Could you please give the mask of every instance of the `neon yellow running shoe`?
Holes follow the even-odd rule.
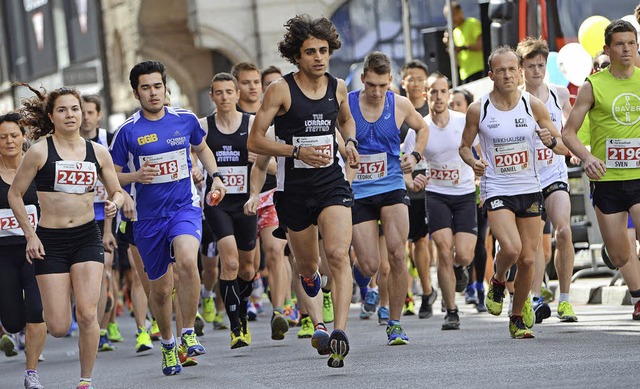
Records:
[[[509,329],[511,337],[517,339],[521,339],[534,338],[534,334],[530,329],[526,327],[521,317],[511,316],[509,323]]]
[[[213,321],[213,325],[215,331],[216,330],[228,329],[224,319],[223,314],[222,312],[217,312]]]
[[[301,328],[297,334],[298,339],[299,338],[311,338],[313,335],[314,331],[314,327],[311,318],[307,316],[308,317],[304,317],[301,321]]]
[[[405,302],[403,310],[403,315],[406,316],[415,315],[415,304],[414,302],[412,293],[408,293],[405,299]]]
[[[527,295],[527,299],[525,301],[522,312],[522,316],[523,322],[527,328],[532,328],[534,324],[535,320],[535,316],[534,312],[532,308],[531,297]]]
[[[152,324],[149,332],[151,339],[155,341],[160,340],[161,334],[156,320],[153,318],[152,320]]]
[[[568,301],[561,301],[558,307],[557,315],[561,322],[576,322],[579,320],[575,314],[571,305]]]
[[[182,367],[179,361],[178,353],[178,349],[175,342],[170,345],[161,345],[162,355],[162,370],[164,375],[175,375],[181,373]]]
[[[152,341],[150,336],[146,329],[139,327],[138,330],[136,342],[136,353],[138,353],[153,349]]]
[[[334,321],[334,312],[332,300],[331,292],[324,293],[323,291],[323,322],[326,323],[330,323]]]
[[[205,322],[210,323],[214,322],[216,315],[215,303],[213,297],[209,297],[207,298],[203,298],[202,301],[202,316]]]
[[[486,299],[485,300],[485,304],[487,311],[493,315],[498,316],[501,314],[502,309],[503,305],[503,301],[505,294],[505,283],[499,283],[493,276],[489,283],[489,287]]]
[[[187,350],[184,344],[178,347],[178,355],[180,362],[180,364],[184,367],[196,366],[198,363],[196,358],[195,357],[191,357],[187,355]]]
[[[231,335],[230,348],[234,349],[248,346],[248,344],[245,338],[244,339],[244,335],[241,330],[238,335],[237,335],[232,332],[231,331],[230,337]]]
[[[118,326],[116,322],[109,322],[107,325],[107,335],[108,339],[112,342],[120,342],[124,339],[123,338],[119,330]]]

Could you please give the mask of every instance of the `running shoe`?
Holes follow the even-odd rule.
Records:
[[[554,296],[553,292],[546,287],[544,286],[542,286],[541,291],[541,296],[544,300],[545,302],[549,303],[554,301]]]
[[[183,344],[178,347],[178,356],[181,366],[184,367],[196,366],[198,363],[196,358],[195,357],[191,357],[187,355],[187,350],[184,344]]]
[[[225,322],[224,317],[222,312],[217,312],[213,321],[213,324],[214,330],[219,330],[228,329],[228,328]]]
[[[535,315],[533,310],[532,307],[531,297],[527,295],[522,311],[522,318],[523,322],[527,327],[528,328],[532,328],[534,324],[535,320]]]
[[[386,306],[380,306],[378,310],[378,321],[379,325],[387,325],[389,320],[389,308]]]
[[[78,389],[94,389],[94,387],[92,385],[92,383],[87,381],[81,380],[78,385],[77,388]]]
[[[344,358],[348,354],[349,350],[349,344],[347,336],[345,332],[341,330],[338,329],[334,330],[329,338],[329,344],[331,352],[331,355],[328,361],[328,367],[339,368],[344,367]]]
[[[44,386],[40,383],[39,378],[36,372],[34,371],[30,371],[25,375],[24,382],[24,388],[27,389],[44,389]]]
[[[363,301],[361,304],[361,311],[359,315],[359,318],[362,320],[366,320],[370,319],[374,312],[370,312],[365,309],[365,304]]]
[[[386,331],[388,338],[388,345],[404,345],[409,344],[409,339],[401,326],[399,321],[389,321],[387,326]]]
[[[187,356],[193,356],[206,354],[206,350],[200,343],[197,336],[193,330],[189,330],[184,332],[183,332],[181,336],[182,344],[186,347],[187,351]]]
[[[214,299],[213,297],[209,297],[207,298],[203,298],[202,301],[202,316],[205,322],[209,323],[214,322],[216,316],[216,312]]]
[[[302,318],[300,322],[301,324],[301,329],[298,331],[297,336],[299,338],[310,338],[313,336],[314,332],[314,327],[311,318],[307,316],[307,317]]]
[[[312,336],[311,341],[312,347],[314,347],[320,355],[327,355],[331,353],[330,344],[329,345],[330,336],[328,332],[326,327],[322,324],[315,325],[315,330]]]
[[[152,322],[152,323],[150,331],[149,331],[151,339],[154,341],[156,341],[160,340],[161,334],[156,320],[153,317]]]
[[[634,307],[634,311],[632,314],[632,319],[635,320],[640,320],[640,301],[639,301],[635,303]]]
[[[180,373],[182,369],[181,365],[179,361],[178,352],[178,348],[175,342],[171,343],[173,344],[167,345],[163,344],[161,348],[162,350],[162,371],[164,375],[175,375]]]
[[[433,288],[431,294],[427,295],[422,294],[422,300],[418,315],[420,319],[424,319],[429,318],[433,316],[433,304],[436,300],[438,295],[437,289]]]
[[[331,293],[329,290],[329,292],[323,293],[323,322],[326,323],[330,323],[334,321],[334,313]]]
[[[501,283],[496,280],[493,276],[489,283],[489,288],[485,302],[486,307],[489,313],[493,315],[499,316],[501,314],[503,305],[503,300],[505,296],[505,291],[506,283]]]
[[[284,313],[284,315],[288,322],[290,327],[296,326],[299,322],[299,313],[298,309],[294,306],[285,306]]]
[[[116,348],[112,345],[107,336],[107,331],[105,330],[100,330],[99,346],[98,351],[111,351],[115,349]]]
[[[416,315],[415,314],[415,305],[413,299],[412,293],[408,293],[405,299],[405,302],[403,310],[403,315],[408,316]]]
[[[456,310],[451,312],[447,312],[444,319],[444,323],[441,328],[443,330],[458,330],[460,327],[460,322],[459,315],[457,309]]]
[[[138,353],[153,349],[152,341],[150,336],[146,329],[139,327],[138,330],[136,340],[136,353]]]
[[[310,277],[303,277],[301,274],[300,277],[301,283],[304,290],[309,297],[315,297],[320,290],[321,286],[321,277],[319,271],[317,271]]]
[[[240,318],[241,328],[243,335],[248,346],[249,345],[250,345],[252,341],[252,335],[248,326],[248,322],[246,318]]]
[[[534,338],[533,332],[528,328],[527,328],[522,319],[522,317],[516,316],[511,316],[509,323],[509,329],[511,337],[517,339]]]
[[[124,339],[121,334],[119,330],[118,325],[116,322],[109,322],[107,325],[107,336],[110,342],[120,342]]]
[[[365,312],[375,313],[377,307],[379,302],[379,296],[377,291],[372,290],[368,290],[368,291],[365,296],[364,302],[362,308]]]
[[[248,321],[255,321],[257,318],[258,313],[257,309],[251,300],[247,300],[247,315]]]
[[[537,324],[542,323],[543,320],[551,316],[551,309],[549,305],[545,301],[542,297],[538,298],[534,298],[532,307],[534,311],[535,315],[535,323]]]
[[[485,294],[484,287],[483,283],[480,283],[476,282],[476,296],[477,294],[478,303],[476,304],[476,308],[479,313],[487,312],[487,309],[485,305]]]
[[[478,298],[476,294],[476,290],[473,284],[469,284],[466,288],[465,295],[465,304],[474,305],[478,304]]]
[[[12,357],[17,355],[18,353],[16,349],[15,348],[15,344],[11,337],[6,334],[3,334],[0,340],[0,350],[4,352],[6,357]]]
[[[237,333],[231,332],[231,335],[230,348],[233,349],[244,347],[248,346],[249,345],[246,340],[242,331],[237,331]]]
[[[75,310],[73,310],[72,313],[72,319],[70,327],[68,333],[64,336],[66,337],[70,337],[74,335],[79,329],[79,328],[75,319]]]
[[[568,301],[561,301],[558,306],[557,315],[561,322],[576,322],[579,320],[575,314],[571,305]]]
[[[271,338],[274,340],[282,340],[285,338],[285,334],[289,328],[289,324],[281,312],[274,311],[273,316],[271,320]]]
[[[458,292],[463,292],[467,286],[469,280],[469,276],[468,271],[466,266],[454,266],[454,272],[456,280],[455,291]]]
[[[205,321],[199,312],[196,312],[196,316],[194,322],[194,330],[196,335],[199,336],[203,336],[204,334]]]

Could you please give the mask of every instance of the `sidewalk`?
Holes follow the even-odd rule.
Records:
[[[575,304],[592,304],[615,305],[632,305],[629,291],[626,285],[622,285],[621,277],[615,284],[615,286],[609,286],[614,277],[603,277],[579,278],[572,283],[570,292],[571,298],[571,302]],[[549,281],[549,287],[555,295],[556,301],[560,294],[557,280]]]

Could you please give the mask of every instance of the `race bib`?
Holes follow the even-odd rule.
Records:
[[[293,137],[293,146],[312,146],[321,147],[322,152],[327,156],[331,157],[331,161],[326,165],[322,168],[330,166],[333,162],[334,150],[333,135],[323,135],[321,136],[297,137]],[[294,162],[294,168],[315,168],[309,165],[300,160],[295,159]]]
[[[83,194],[92,190],[96,186],[97,176],[96,167],[94,163],[90,162],[56,161],[55,174],[54,191],[75,194]]]
[[[0,237],[19,236],[24,236],[24,233],[20,226],[11,209],[0,209]],[[31,204],[25,206],[30,225],[35,228],[38,222],[37,209],[35,205]]]
[[[606,139],[606,168],[636,168],[640,167],[640,138],[631,138],[629,139]]]
[[[377,180],[387,175],[387,152],[381,152],[383,153],[364,155],[360,155],[360,164],[359,169],[354,179],[356,181],[372,181]]]
[[[105,203],[108,197],[108,194],[106,189],[100,180],[97,180],[96,183],[94,190],[94,203]]]
[[[494,162],[495,172],[498,174],[508,174],[521,172],[530,168],[529,153],[528,146],[524,143],[517,143],[513,144],[505,145],[495,147]]]
[[[178,181],[183,179],[189,177],[189,171],[187,159],[187,149],[181,149],[179,150],[146,156],[140,156],[139,159],[140,166],[143,166],[145,162],[149,161],[149,166],[156,167],[160,170],[157,176],[152,180],[151,184],[157,184]]]
[[[545,147],[544,148],[540,148],[536,149],[536,156],[537,166],[542,167],[549,166],[553,164],[554,156],[552,149]]]
[[[242,194],[247,193],[247,174],[248,170],[247,166],[219,166],[219,171],[223,177],[223,182],[227,190],[226,194]]]
[[[449,186],[454,186],[458,184],[460,179],[460,163],[439,164],[431,161],[430,166],[430,176],[431,180],[436,180],[436,185]]]

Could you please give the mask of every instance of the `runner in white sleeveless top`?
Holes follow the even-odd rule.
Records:
[[[481,179],[481,194],[490,227],[501,248],[495,259],[497,270],[491,280],[486,301],[487,311],[498,316],[502,310],[507,271],[515,263],[518,267],[515,283],[515,292],[509,328],[512,338],[533,338],[533,332],[523,323],[523,311],[531,286],[533,275],[535,251],[540,239],[539,229],[542,200],[541,189],[535,162],[535,140],[539,136],[545,146],[553,149],[561,142],[559,133],[552,122],[548,111],[542,102],[517,88],[519,77],[519,57],[510,47],[504,46],[493,51],[489,58],[489,76],[494,83],[493,90],[478,102],[473,103],[468,110],[459,154]],[[476,135],[480,136],[482,157],[479,161],[473,155],[471,148]],[[525,317],[529,326],[533,325],[533,312]]]
[[[545,147],[538,138],[536,148],[536,162],[540,177],[545,210],[543,220],[547,214],[555,231],[556,247],[555,265],[557,270],[560,287],[560,297],[558,307],[558,317],[565,322],[576,322],[577,318],[569,301],[569,294],[575,254],[573,246],[570,221],[571,209],[567,170],[565,156],[568,149],[558,146],[553,150]],[[544,80],[549,49],[545,40],[528,38],[518,44],[517,53],[519,53],[525,84],[523,89],[545,102],[550,113],[550,117],[558,129],[563,129],[563,117],[567,118],[571,108],[569,100],[569,92],[567,88],[551,84],[547,85]],[[548,305],[540,295],[546,265],[542,243],[537,249],[535,273],[532,289],[534,310],[537,324],[550,317],[551,311]]]
[[[439,73],[432,73],[427,80],[427,95],[430,112],[424,119],[432,130],[428,144],[423,153],[429,166],[429,182],[426,188],[426,206],[430,221],[430,230],[438,251],[438,281],[447,311],[442,330],[452,330],[459,329],[460,323],[457,307],[455,303],[456,279],[454,264],[458,267],[457,271],[461,271],[472,262],[477,238],[477,221],[476,214],[474,172],[460,157],[458,149],[465,124],[465,115],[448,109],[448,103],[450,95],[448,78]],[[412,148],[416,134],[410,130],[403,146]]]

